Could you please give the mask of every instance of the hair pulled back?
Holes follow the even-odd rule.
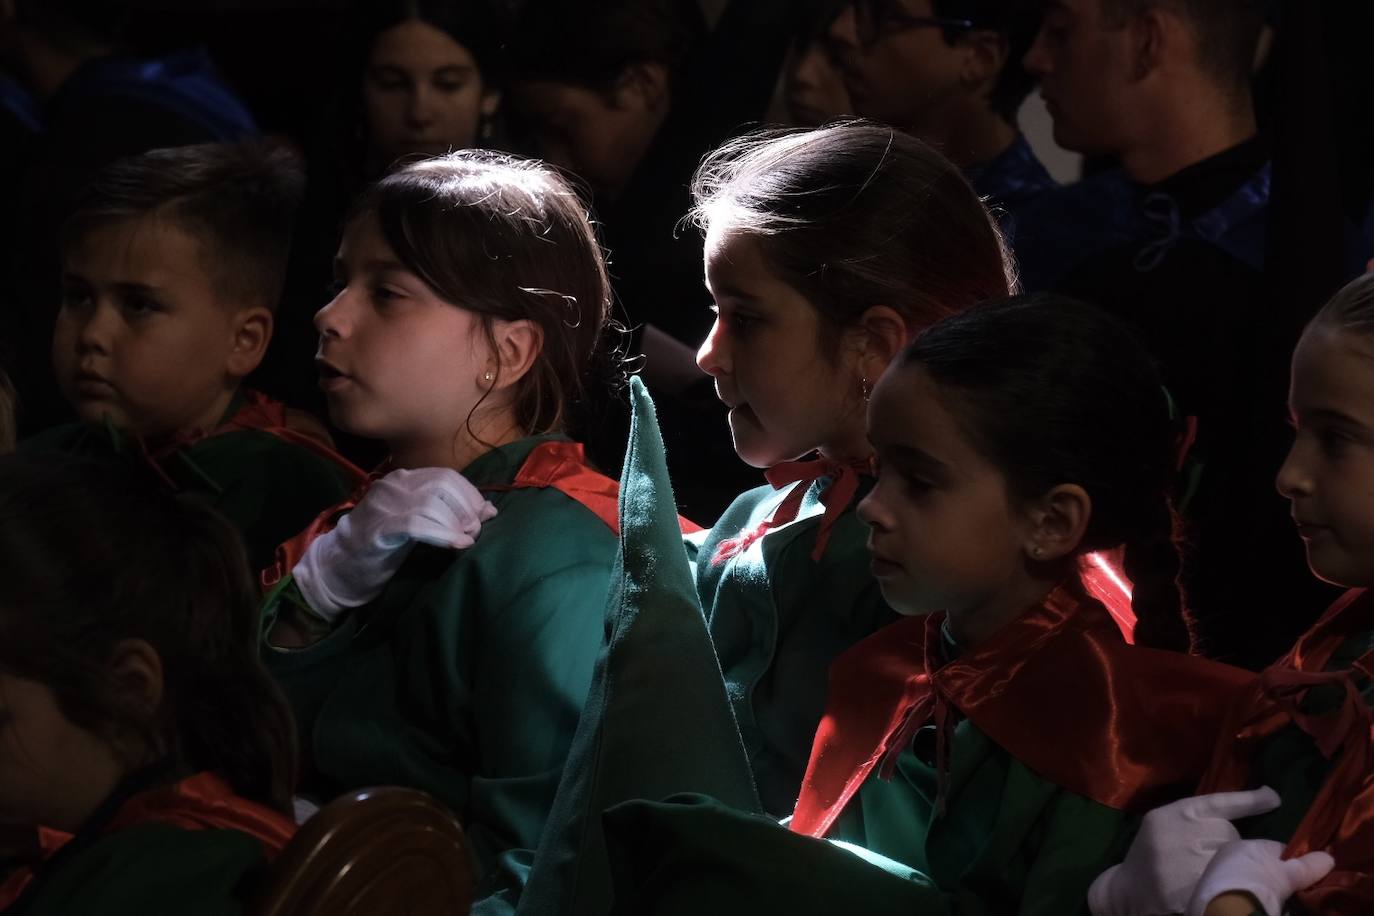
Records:
[[[529,435],[563,429],[569,406],[586,403],[590,377],[610,378],[615,354],[602,341],[608,329],[610,287],[603,255],[582,199],[562,177],[539,162],[482,150],[465,150],[401,166],[362,194],[349,221],[366,214],[376,215],[383,237],[403,265],[419,277],[442,299],[476,314],[494,347],[493,321],[531,320],[541,327],[543,346],[532,368],[517,382],[514,398],[516,420]]]
[[[1014,270],[995,222],[959,170],[930,146],[884,126],[862,121],[850,121],[812,130],[760,132],[729,142],[706,157],[694,178],[692,219],[706,232],[715,227],[757,235],[771,269],[815,306],[823,318],[822,340],[836,346],[836,330],[852,325],[873,305],[888,305],[902,314],[912,332],[979,301],[1009,295],[1015,288]]]
[[[1170,492],[1175,471],[1175,431],[1165,390],[1150,356],[1124,325],[1100,309],[1056,295],[1016,296],[984,303],[943,321],[919,337],[904,353],[903,365],[919,365],[947,397],[975,447],[1005,473],[1013,500],[1034,500],[1060,484],[1078,484],[1089,494],[1093,510],[1079,551],[1085,553],[1125,546],[1125,567],[1134,584],[1132,604],[1137,617],[1135,637],[1138,644],[1183,651],[1193,648],[1192,629],[1178,582],[1180,562]]]
[[[16,454],[0,457],[0,670],[47,685],[68,720],[100,736],[134,735],[185,768],[219,772],[241,796],[289,813],[295,761],[295,730],[287,703],[259,660],[259,596],[237,531],[208,508],[165,493],[146,473],[116,463]],[[160,655],[164,681],[161,706],[153,711],[125,697],[109,666],[119,642],[131,639],[147,641]]]

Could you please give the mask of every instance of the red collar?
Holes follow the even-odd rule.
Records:
[[[584,446],[580,443],[564,440],[550,440],[534,446],[509,485],[483,486],[478,489],[493,491],[533,488],[552,488],[558,490],[590,510],[618,536],[619,532],[619,483],[592,468],[586,459]],[[294,568],[314,539],[332,530],[340,518],[355,506],[373,482],[391,469],[389,463],[373,474],[344,502],[326,509],[302,532],[277,548],[275,564],[261,573],[261,583],[265,591],[274,586]],[[682,517],[678,520],[684,534],[699,531],[700,527]]]
[[[1125,645],[1117,625],[1099,603],[1062,587],[1003,628],[985,644],[944,665],[938,652],[943,614],[903,620],[882,629],[841,655],[831,668],[829,708],[818,729],[791,828],[797,832],[823,837],[871,772],[903,750],[918,727],[930,723],[949,727],[957,711],[1009,753],[1046,780],[1113,808],[1136,811],[1190,790],[1205,766],[1226,699],[1254,680],[1250,673],[1184,654]]]
[[[755,528],[720,542],[711,562],[714,566],[740,554],[769,531],[795,520],[811,483],[823,477],[831,479],[819,496],[825,508],[811,556],[812,562],[819,561],[823,555],[834,526],[853,501],[860,484],[861,475],[871,474],[870,462],[855,460],[842,462],[822,457],[814,459],[781,463],[770,467],[764,476],[776,490],[792,484],[792,489],[774,511],[773,515]]]
[[[285,815],[237,795],[223,778],[212,772],[202,772],[179,782],[139,793],[125,802],[103,830],[105,834],[149,823],[167,824],[186,830],[233,830],[253,837],[262,843],[266,858],[270,861],[280,853],[297,829],[295,823]],[[23,867],[12,873],[0,887],[0,912],[9,907],[22,893],[34,876],[33,868]],[[42,859],[46,861],[72,838],[71,834],[47,828],[38,828]]]
[[[1358,681],[1374,677],[1374,649],[1357,659],[1349,670],[1325,671],[1333,655],[1348,637],[1374,629],[1374,594],[1358,588],[1340,597],[1285,655],[1262,673],[1258,682],[1232,706],[1201,792],[1247,788],[1251,761],[1263,743],[1292,723],[1308,734],[1332,766],[1325,781],[1288,843],[1284,856],[1289,858],[1324,849],[1336,857],[1336,869],[1327,878],[1297,895],[1305,912],[1366,912],[1374,910],[1374,714],[1361,696]],[[1334,688],[1341,698],[1337,708],[1321,715],[1305,713],[1301,704],[1313,688]]]

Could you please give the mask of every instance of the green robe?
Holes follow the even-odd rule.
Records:
[[[42,884],[3,913],[7,916],[234,916],[246,913],[245,902],[265,862],[262,844],[252,836],[233,830],[188,830],[162,823],[144,823],[101,836],[85,848],[54,861],[51,870],[41,875]]]
[[[607,592],[618,541],[608,525],[581,504],[554,488],[500,489],[510,484],[529,452],[548,436],[510,443],[477,459],[463,472],[498,508],[473,547],[460,553],[418,545],[377,599],[349,614],[331,635],[303,651],[267,651],[265,660],[292,702],[307,763],[300,792],[324,801],[350,789],[387,784],[419,788],[448,805],[463,823],[478,863],[477,898],[521,887],[553,800],[586,695],[601,641]]]
[[[824,479],[810,485],[795,522],[772,530],[735,557],[716,564],[713,557],[721,541],[755,529],[771,516],[790,488],[759,487],[739,496],[707,535],[697,555],[697,586],[764,809],[778,818],[790,814],[796,802],[818,724],[824,712],[828,669],[834,658],[860,640],[897,619],[871,575],[866,530],[853,508],[873,483],[865,477],[853,501],[837,521],[820,561],[810,559],[825,507],[819,502]]]
[[[232,430],[204,438],[178,449],[158,462],[158,470],[175,489],[192,494],[225,516],[242,534],[253,571],[271,566],[277,546],[306,528],[320,512],[344,499],[354,487],[349,473],[320,454],[260,429]],[[101,458],[124,454],[141,457],[138,444],[117,430],[74,422],[48,430],[26,440],[20,448]],[[237,398],[228,411],[231,417],[243,402]]]
[[[861,848],[854,850],[796,834],[702,798],[671,803],[631,802],[608,813],[608,839],[616,866],[617,913],[672,914],[682,913],[753,914],[763,912],[832,914],[852,912],[963,916],[1052,916],[1087,913],[1086,890],[1097,875],[1123,857],[1140,819],[1065,790],[1034,774],[965,720],[956,727],[950,743],[946,813],[937,814],[935,769],[909,749],[900,756],[890,782],[871,775],[836,823],[829,838]],[[858,853],[865,850],[882,858],[872,863]],[[918,734],[916,745],[927,743],[929,728]]]
[[[923,728],[912,745],[926,750],[925,760],[910,749],[901,754],[890,782],[872,775],[840,817],[829,835],[899,861],[922,873],[947,893],[950,912],[961,914],[1084,914],[1087,887],[1104,869],[1121,860],[1138,825],[1138,818],[1061,788],[1029,770],[965,719],[957,725],[950,741],[946,814],[936,813],[937,774],[934,765],[934,727]]]

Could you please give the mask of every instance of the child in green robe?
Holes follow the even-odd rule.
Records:
[[[295,740],[288,705],[258,659],[256,589],[235,530],[209,509],[165,493],[151,477],[107,462],[23,454],[0,457],[0,822],[38,832],[35,857],[0,884],[0,911],[7,915],[115,916],[175,912],[229,916],[245,912],[260,870],[289,840],[295,826],[289,816]]]
[[[736,452],[749,465],[765,469],[769,484],[740,495],[697,546],[697,584],[765,810],[779,817],[791,812],[824,703],[828,663],[847,647],[895,619],[867,568],[863,527],[853,510],[872,483],[863,414],[873,384],[908,338],[940,317],[984,299],[1008,294],[1015,282],[996,225],[959,170],[925,144],[882,126],[851,123],[805,132],[760,134],[728,144],[708,157],[694,181],[694,217],[705,233],[705,274],[717,320],[698,354],[698,365],[714,379],[717,396],[726,404]]]
[[[832,912],[839,910],[936,914],[1085,913],[1087,887],[1102,867],[1119,859],[1148,806],[1189,793],[1203,772],[1226,701],[1250,683],[1247,673],[1185,654],[1191,638],[1177,587],[1169,487],[1175,464],[1167,399],[1148,357],[1125,329],[1096,308],[1049,297],[989,302],[953,316],[917,338],[875,387],[867,428],[879,459],[878,481],[857,510],[868,528],[872,569],[888,602],[907,617],[856,644],[831,667],[829,700],[788,833],[707,801],[634,803],[611,810],[607,830],[613,850],[621,849],[617,912]],[[1080,563],[1085,553],[1120,547],[1134,579],[1135,645],[1128,644],[1113,617],[1084,588]]]
[[[404,166],[364,193],[347,225],[337,259],[340,293],[315,317],[321,336],[319,370],[333,422],[349,433],[385,441],[390,465],[360,498],[327,514],[280,553],[285,577],[268,599],[268,664],[293,702],[306,755],[302,792],[320,802],[353,788],[392,783],[422,789],[452,807],[466,830],[478,863],[477,912],[498,912],[514,906],[558,785],[601,641],[610,573],[616,554],[616,483],[588,466],[581,447],[565,434],[600,359],[610,297],[605,264],[583,204],[561,177],[536,163],[475,150]]]
[[[53,338],[53,361],[60,388],[81,422],[39,433],[25,447],[101,456],[123,453],[153,469],[174,490],[195,493],[228,517],[240,529],[255,569],[271,561],[274,548],[361,482],[359,471],[333,453],[321,423],[243,387],[244,379],[261,363],[271,337],[301,182],[299,170],[286,152],[250,145],[203,145],[151,151],[107,166],[84,193],[65,229],[62,298]]]

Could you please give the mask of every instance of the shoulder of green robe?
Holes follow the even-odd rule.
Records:
[[[91,428],[82,422],[71,422],[42,430],[23,440],[18,446],[19,450],[39,453],[50,452],[60,452],[70,454],[85,454],[93,443],[97,443],[105,437],[94,436]]]
[[[245,429],[225,432],[199,440],[161,462],[180,478],[199,478],[204,486],[226,488],[245,478],[265,481],[275,493],[289,495],[302,489],[309,494],[337,494],[337,501],[347,496],[352,487],[352,477],[348,470],[311,449],[263,430]]]
[[[236,916],[244,912],[244,902],[260,877],[265,861],[262,844],[253,837],[232,830],[187,830],[164,824],[144,824],[111,833],[61,862],[20,910],[10,910],[17,916],[156,916],[193,913],[197,916]]]
[[[696,567],[698,589],[709,605],[707,596],[719,584],[727,563],[715,560],[721,542],[754,530],[771,516],[788,492],[787,488],[778,489],[765,484],[739,494],[706,534],[697,536],[694,559]]]

